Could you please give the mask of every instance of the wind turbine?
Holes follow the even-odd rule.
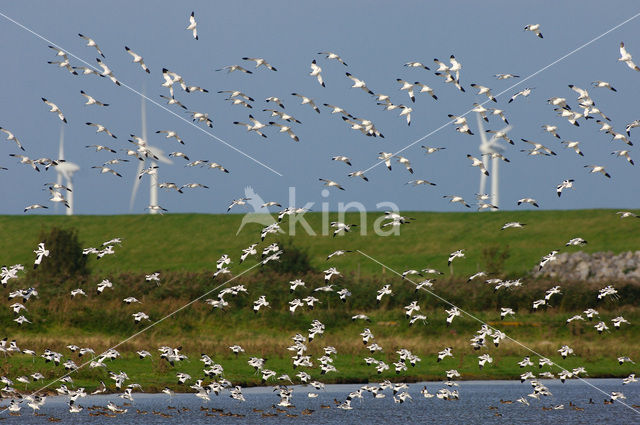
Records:
[[[491,165],[489,167],[489,161],[488,154],[493,153],[502,153],[506,149],[500,144],[495,136],[488,140],[487,139],[482,120],[481,115],[477,112],[477,118],[480,136],[481,138],[480,150],[483,163],[485,167],[489,172],[492,178],[491,183],[491,204],[496,207],[499,207],[499,164],[501,160],[498,158],[492,158]],[[486,187],[486,175],[480,172],[480,182],[479,193],[484,195]],[[507,132],[513,127],[508,125],[500,131]],[[495,209],[490,210],[495,211]]]
[[[148,145],[146,119],[146,107],[145,98],[144,94],[141,98],[141,112],[142,138],[147,143],[147,147],[156,158],[158,158],[157,161],[167,164],[173,164],[172,160],[166,157],[161,149]],[[158,177],[157,173],[149,174],[150,182],[150,198],[149,206],[158,206]],[[138,177],[143,169],[147,161],[146,156],[143,161],[138,161],[138,167],[130,200],[130,211],[132,210],[140,180]],[[151,168],[157,166],[156,160],[150,157]],[[157,214],[158,211],[149,208],[149,214]]]
[[[80,167],[76,164],[68,161],[58,162],[58,164],[55,168],[58,174],[56,183],[61,184],[64,176],[66,186],[69,190],[66,195],[69,208],[66,208],[66,215],[73,215],[74,209],[74,197],[72,177],[75,172],[78,171]],[[64,160],[64,124],[62,124],[60,130],[59,149],[58,160]]]

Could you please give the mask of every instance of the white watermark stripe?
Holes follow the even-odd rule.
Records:
[[[618,24],[587,42],[578,47],[528,76],[495,95],[494,97],[497,98],[528,80],[576,53],[586,47],[615,30],[640,16],[640,11],[638,13]],[[446,127],[454,123],[450,120],[439,127],[407,145],[393,154],[395,156],[412,147],[416,144],[424,140],[437,133]],[[382,160],[363,171],[365,173],[385,162],[386,161]],[[474,108],[468,110],[459,116],[464,117],[473,111]],[[479,104],[483,106],[491,101],[488,99]]]
[[[283,174],[282,174],[259,160],[248,154],[207,130],[193,123],[161,104],[141,93],[120,80],[118,80],[122,86],[162,109],[171,114],[202,132],[249,159],[277,175],[283,178]],[[1,16],[44,41],[57,48],[63,51],[70,56],[86,65],[96,71],[100,72],[100,70],[94,66],[53,42],[49,40],[40,34],[13,19],[1,12],[0,15]]]
[[[505,334],[506,338],[532,353],[540,357],[546,357],[511,337],[502,331],[488,324],[482,320],[457,306],[430,290],[423,287],[422,289],[446,304],[456,308],[461,312],[473,319],[493,330],[502,332]],[[400,273],[376,259],[359,250],[355,250],[365,257],[393,273],[408,281],[417,287],[417,284]],[[604,394],[609,398],[611,398],[610,394],[592,384],[579,376],[577,376],[577,379],[590,386],[600,392]],[[616,401],[627,407],[636,413],[640,415],[640,412],[617,398]],[[570,372],[561,366],[550,360],[553,365],[565,372]]]

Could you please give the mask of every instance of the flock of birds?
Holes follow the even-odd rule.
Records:
[[[239,90],[217,90],[232,105],[250,109],[248,120],[232,122],[263,138],[268,138],[267,130],[273,128],[296,142],[301,141],[294,127],[302,123],[285,106],[286,97],[269,96],[264,100],[266,107],[261,110],[267,113],[265,119],[256,114],[258,108],[253,97]],[[566,97],[552,96],[547,102],[559,116],[575,126],[592,119],[600,126],[599,130],[611,136],[611,140],[633,146],[630,138],[632,129],[640,125],[640,119],[627,123],[623,132],[614,128],[609,117],[597,107],[592,94],[586,89],[570,83],[569,87],[577,96],[577,109],[571,107]],[[409,126],[417,94],[427,93],[435,102],[440,98],[433,88],[425,83],[397,78],[398,90],[407,94],[409,103],[402,103],[383,93],[373,91],[363,79],[345,71],[346,76],[353,83],[352,88],[361,89],[378,105],[387,111],[399,111],[399,115]],[[132,161],[159,160],[148,140],[131,133],[127,139],[131,145],[118,147],[97,143],[85,146],[98,152],[117,154],[112,158],[92,167],[100,173],[123,177],[117,165]],[[206,112],[192,110],[175,97],[179,89],[183,93],[209,93],[209,90],[188,82],[177,72],[162,68],[162,86],[169,93],[160,95],[167,103],[183,109],[194,122],[213,128],[213,118]],[[56,59],[48,62],[75,75],[91,75],[108,78],[118,86],[120,82],[112,69],[107,65],[105,56],[95,40],[83,34],[78,35],[101,56],[96,59],[98,68],[87,66],[73,66],[66,51],[58,47],[50,45]],[[463,134],[475,135],[466,117],[469,112],[477,112],[486,123],[493,116],[508,125],[509,121],[504,109],[484,106],[489,102],[498,103],[490,87],[472,82],[469,86],[479,95],[488,97],[484,103],[473,103],[473,109],[462,115],[448,115],[456,131]],[[336,104],[318,103],[314,99],[298,92],[291,92],[303,105],[307,105],[319,114],[321,105],[327,108],[331,115],[338,115],[347,126],[367,136],[384,138],[383,134],[370,119],[355,116]],[[434,74],[461,92],[467,92],[462,82],[462,62],[451,54],[447,62],[434,58]],[[369,181],[365,173],[382,162],[391,171],[393,160],[404,167],[410,174],[414,174],[411,160],[397,152],[379,151],[377,157],[378,163],[368,168],[348,172],[347,176]],[[278,69],[261,57],[242,57],[243,61],[256,63],[252,69],[236,64],[225,66],[216,70],[252,74],[262,68],[276,73]],[[59,165],[65,159],[45,158],[32,158],[23,153],[11,153],[20,163],[30,167],[37,172]],[[187,160],[186,166],[220,170],[228,174],[230,170],[215,160],[204,159],[191,160],[189,152],[173,151],[168,156]],[[520,137],[522,144],[520,151],[530,156],[556,156],[555,149],[537,141]],[[557,124],[543,124],[541,129],[561,142],[562,146],[583,157],[584,153],[580,141],[562,140]],[[69,206],[66,195],[71,189],[59,183],[44,183],[50,194],[49,202]],[[182,193],[187,189],[210,188],[206,184],[194,182],[179,184],[172,182],[160,182],[157,187]],[[326,86],[324,70],[319,60],[315,59],[310,63],[310,74],[322,87]],[[145,74],[153,75],[142,56],[125,45],[125,50]],[[68,124],[67,118],[61,108],[52,100],[43,97],[42,100],[63,123]],[[640,71],[621,41],[619,60],[633,70]],[[114,141],[120,139],[106,124],[94,122],[85,122]],[[175,130],[160,129],[155,132],[175,141],[181,147],[188,146]],[[466,154],[471,165],[487,176],[486,159]],[[489,203],[487,194],[476,194],[478,210],[493,210],[499,207]],[[98,100],[83,89],[79,92],[86,100],[85,105],[106,108],[109,104]],[[345,190],[345,185],[336,177],[318,177],[325,186]],[[506,130],[489,130],[487,132],[515,147],[516,143]],[[607,178],[612,177],[602,164],[584,164],[590,173],[598,173]],[[635,165],[628,147],[611,151],[612,155],[625,159],[629,164]],[[158,174],[159,166],[153,163],[136,174],[137,179]],[[18,149],[25,151],[25,146],[11,130],[0,126],[9,141],[13,141]],[[521,98],[528,98],[535,89],[528,87],[513,94],[507,103],[511,104]],[[472,203],[457,194],[443,194],[449,201],[470,208]],[[348,68],[348,64],[335,52],[318,52],[328,61],[334,61]],[[605,89],[613,93],[618,90],[608,81],[596,80],[592,85],[597,89]],[[500,150],[490,149],[481,155],[511,162]],[[575,180],[568,177],[557,185],[558,197],[564,189],[573,188]],[[422,62],[411,61],[404,64],[406,68],[427,71],[432,70]],[[192,13],[187,30],[198,40],[196,17]],[[49,208],[46,203],[40,202],[24,206],[24,212]],[[352,162],[348,155],[334,155],[330,159],[352,167]],[[422,145],[427,156],[441,151],[447,147]],[[421,178],[408,181],[412,185],[437,186],[432,181]],[[498,80],[518,79],[519,75],[508,73],[494,74]],[[539,206],[535,199],[527,196],[517,201],[518,206],[524,203]],[[539,24],[524,27],[542,38]],[[148,205],[148,209],[162,213],[168,210],[160,205]],[[242,197],[231,201],[231,207],[242,204]]]
[[[128,404],[120,406],[110,400],[106,406],[92,408],[90,414],[110,416],[126,413],[137,391],[142,391],[140,384],[133,382],[126,372],[109,370],[111,362],[122,355],[113,347],[99,354],[94,348],[68,344],[69,355],[46,348],[42,353],[19,346],[16,340],[0,340],[0,353],[38,357],[63,368],[56,393],[68,397],[69,413],[80,413],[83,409],[78,400],[89,395],[84,388],[69,388],[74,382],[71,375],[82,367],[105,368],[113,382],[112,388],[101,381],[92,395],[115,391]],[[314,319],[306,332],[297,333],[291,337],[292,345],[285,348],[292,353],[291,359],[293,368],[299,371],[294,377],[268,368],[266,359],[252,355],[246,364],[260,376],[263,384],[273,382],[280,399],[273,409],[293,408],[294,378],[309,399],[317,398],[325,385],[310,374],[316,368],[322,376],[339,372],[333,364],[339,352],[332,346],[322,346],[320,357],[314,359],[308,352],[311,344],[325,333],[325,324]],[[246,401],[241,388],[224,378],[224,367],[203,352],[199,360],[203,363],[202,376],[194,378],[186,372],[176,371],[176,380],[204,403],[226,392],[231,398],[240,402]],[[517,364],[526,371],[520,375],[521,382],[529,381],[533,391],[515,400],[529,407],[530,401],[553,395],[541,379],[558,379],[563,383],[568,379],[588,376],[585,367],[566,369],[545,357],[539,357],[536,361],[529,355]],[[397,360],[390,364],[373,356],[385,350],[375,341],[375,336],[370,327],[364,327],[360,335],[366,355],[362,360],[379,374],[392,370],[399,376],[424,359],[404,347],[396,350]],[[37,413],[47,400],[36,393],[24,396],[13,386],[15,382],[27,384],[46,379],[42,373],[34,372],[30,376],[0,377],[4,387],[0,389],[0,394],[13,400],[4,408],[12,415],[19,415],[24,404]],[[384,398],[388,389],[395,403],[413,401],[406,383],[392,383],[387,380],[378,384],[368,384],[348,394],[343,401],[336,400],[336,409],[351,410],[353,399],[361,399],[368,393],[374,398]],[[493,363],[493,357],[488,351],[491,346],[497,348],[509,336],[494,327],[483,324],[468,342],[474,351],[486,350],[477,356],[479,370]],[[347,302],[352,292],[338,281],[343,274],[333,266],[324,271],[324,285],[313,289],[312,293],[329,297],[337,296],[342,302]],[[15,302],[9,306],[16,316],[15,323],[26,327],[32,322],[21,313],[28,311],[28,301],[39,294],[34,287],[11,291],[7,297]],[[399,290],[409,283],[415,285],[415,293],[433,288],[434,279],[427,277],[444,273],[434,268],[404,270]],[[460,396],[456,379],[462,375],[455,369],[449,369],[442,387],[432,394],[425,385],[419,392],[426,399],[458,400]],[[241,251],[239,264],[254,256],[260,265],[279,260],[284,250],[276,243],[271,243],[260,250],[256,242]],[[158,355],[146,350],[135,351],[140,360],[157,355],[178,371],[183,361],[190,359],[179,347],[162,346],[157,349]],[[300,279],[291,280],[289,289],[293,299],[287,303],[292,316],[297,310],[312,309],[323,301],[315,296],[296,297],[296,292],[307,285]],[[216,310],[229,308],[228,297],[249,296],[248,288],[240,284],[222,288],[215,296],[203,301]],[[490,279],[483,271],[468,277],[468,282],[482,280],[496,291],[517,288],[523,284],[521,280]],[[579,320],[597,321],[593,327],[600,334],[611,331],[596,309],[590,308],[565,320],[567,324]],[[83,249],[83,255],[99,258],[114,254],[123,241],[115,237],[96,247]],[[402,309],[410,326],[418,323],[427,324],[427,316],[421,313],[420,299],[416,299]],[[19,273],[25,270],[24,264],[17,264],[0,270],[0,282],[5,288],[15,280],[19,282]],[[543,298],[532,301],[533,311],[550,304],[551,298],[562,293],[560,285],[547,289]],[[214,277],[231,275],[232,258],[225,253],[217,261]],[[34,270],[49,258],[50,252],[43,242],[35,248]],[[251,307],[255,314],[263,314],[270,304],[265,295],[259,295]],[[599,300],[618,297],[617,289],[608,284],[594,295]],[[444,347],[432,359],[439,363],[456,356],[452,347]],[[391,284],[386,284],[376,292],[376,303],[394,295]],[[388,223],[406,224],[412,219],[389,211],[386,216]],[[458,307],[445,310],[447,327],[463,313]],[[94,288],[97,296],[114,287],[111,281],[104,279]],[[631,323],[620,315],[609,319],[615,330]],[[130,314],[136,323],[153,320],[144,311]],[[449,254],[448,265],[465,258],[464,249]],[[564,345],[556,351],[565,359],[575,354],[571,346]],[[160,273],[156,272],[145,276],[146,281],[159,286],[161,282]],[[614,390],[604,403],[626,399],[624,393]],[[516,315],[514,308],[501,307],[500,320]],[[556,250],[540,259],[539,268],[555,260]],[[367,315],[359,313],[352,316],[352,320],[366,324],[372,321]],[[327,255],[326,260],[353,253],[349,250],[337,250]],[[89,297],[81,287],[70,291],[71,298]],[[636,362],[622,352],[617,358],[619,365]],[[572,238],[566,246],[579,246],[588,243],[583,238]],[[143,304],[131,294],[121,301],[128,305]],[[246,352],[240,345],[231,345],[228,349],[237,356]],[[622,380],[623,385],[639,382],[634,373]],[[506,223],[502,229],[523,227],[522,223]],[[162,391],[172,398],[175,393],[169,387]],[[412,275],[426,278],[419,282],[410,281]],[[73,359],[75,353],[80,361],[90,358],[79,365]],[[564,405],[558,404],[548,409],[563,409]],[[263,412],[263,416],[277,415],[277,412]],[[557,375],[550,370],[555,367],[561,368]],[[305,409],[302,414],[312,414],[313,410]],[[572,404],[574,410],[584,409]],[[535,373],[536,368],[546,370]],[[138,409],[136,413],[147,413]]]
[[[313,379],[309,372],[317,368],[322,376],[338,372],[333,362],[339,354],[333,346],[322,346],[323,355],[315,359],[308,354],[309,346],[325,333],[325,325],[314,319],[306,331],[292,336],[292,366],[300,371],[293,377],[268,368],[264,358],[251,356],[247,366],[255,369],[265,383],[275,382],[279,401],[275,406],[287,408],[292,405],[294,379],[308,389],[306,396],[314,399],[325,386],[322,382]],[[629,122],[624,131],[616,131],[585,88],[568,85],[577,95],[577,109],[572,108],[565,97],[551,97],[547,102],[574,127],[593,119],[613,140],[633,145],[629,139],[632,129],[640,126],[640,121]],[[205,403],[223,392],[239,402],[246,401],[241,388],[224,378],[224,367],[204,353],[199,360],[203,363],[202,376],[194,378],[183,372],[176,372],[176,379]],[[49,350],[37,353],[5,338],[0,344],[0,351],[6,354],[36,356],[66,369],[56,393],[69,397],[69,411],[76,414],[84,410],[78,401],[89,394],[82,388],[71,389],[66,385],[73,384],[72,373],[80,368],[69,354]],[[542,356],[535,362],[528,356],[518,363],[523,368],[530,368],[521,375],[521,381],[531,383],[532,391],[516,400],[523,404],[552,395],[541,379],[568,379],[586,376],[586,368],[563,369],[556,375],[550,370],[556,364]],[[300,143],[293,126],[301,123],[285,107],[285,99],[273,96],[264,101],[274,107],[262,109],[271,117],[263,119],[250,114],[246,122],[237,121],[233,123],[265,139],[267,129],[273,128]],[[385,349],[375,342],[375,335],[365,323],[361,335],[364,348],[369,354],[362,360],[379,374],[392,369],[400,376],[423,359],[406,348],[397,349],[397,361],[389,364],[372,356]],[[163,97],[168,104],[187,110],[194,122],[213,127],[213,121],[207,112],[192,111],[174,96],[179,88],[185,93],[209,93],[207,89],[187,83],[182,76],[165,68],[161,86],[169,91]],[[37,412],[45,403],[47,397],[36,394],[22,396],[13,381],[26,384],[45,378],[40,372],[28,376],[0,377],[5,386],[0,393],[13,399],[5,410],[16,416],[25,405]],[[79,34],[100,56],[96,61],[100,69],[71,65],[66,51],[49,45],[57,57],[49,63],[72,73],[109,78],[116,86],[121,83],[108,65],[104,54],[92,38]],[[391,395],[397,404],[412,400],[407,384],[385,382],[368,384],[347,395],[336,407],[345,410],[353,409],[351,402],[368,394],[375,399]],[[494,360],[488,350],[492,345],[497,348],[508,335],[484,323],[469,341],[473,350],[486,350],[478,358],[478,368],[489,367]],[[346,72],[347,78],[387,111],[397,111],[407,125],[411,124],[412,107],[391,100],[390,96],[373,91],[364,80]],[[158,159],[145,139],[130,133],[130,147],[117,149],[101,144],[86,145],[89,149],[114,154],[121,150],[132,160]],[[113,390],[120,392],[119,397],[130,402],[141,388],[123,371],[109,371],[113,386],[102,383],[91,395]],[[339,106],[321,103],[352,129],[370,137],[385,137],[371,120],[354,116]],[[461,92],[467,92],[461,80],[463,64],[452,54],[447,62],[435,59],[435,75]],[[11,291],[9,296],[17,325],[28,326],[31,322],[26,315],[28,300],[39,295],[36,287]],[[67,346],[70,353],[92,358],[85,364],[91,368],[109,368],[110,361],[122,355],[114,348],[98,354],[92,347],[81,347],[72,344]],[[314,293],[324,293],[346,302],[351,294],[348,288],[335,282],[343,275],[334,266],[325,270],[325,285],[314,289]],[[255,256],[263,264],[279,260],[283,252],[278,243],[270,243],[260,251],[258,242],[243,250],[238,263]],[[423,397],[452,400],[460,398],[455,379],[461,376],[456,369],[446,370],[444,385],[433,394],[425,387],[420,391]],[[150,356],[159,356],[177,369],[187,357],[180,347],[162,346],[156,352],[145,350],[136,351],[141,361]],[[435,268],[403,271],[402,279],[414,284],[416,292],[431,288],[434,281],[427,276],[442,273]],[[397,79],[399,91],[406,92],[411,105],[416,102],[416,94],[427,93],[435,102],[442,95],[426,84]],[[229,307],[228,297],[248,296],[249,291],[243,284],[221,289],[215,297],[204,301],[214,309]],[[295,296],[297,289],[306,285],[297,278],[289,284],[293,299],[288,303],[291,314],[303,309],[311,309],[322,300],[312,295],[303,298]],[[262,67],[272,72],[278,69],[262,58],[242,57],[244,61],[256,63],[253,70],[236,64],[223,67],[217,70],[252,74]],[[239,90],[219,90],[230,104],[253,110],[255,99]],[[10,154],[37,172],[57,165],[63,160],[46,158],[33,159],[23,154]],[[260,233],[261,241],[280,231],[280,221],[286,216],[306,213],[302,208],[285,208],[278,213],[278,222],[265,227]],[[596,320],[594,332],[603,333],[611,330],[594,308],[567,319],[567,323],[577,320]],[[114,254],[122,240],[115,238],[99,246],[85,249],[84,254],[100,258]],[[410,159],[400,155],[382,151],[377,158],[391,171],[393,160],[414,174]],[[184,158],[190,167],[204,167],[229,173],[228,169],[216,162],[202,159],[191,161],[187,153],[175,151],[170,156]],[[420,300],[416,300],[403,308],[410,325],[426,323],[427,318],[421,311]],[[531,156],[555,156],[554,150],[542,143],[520,138],[529,147],[520,150]],[[508,124],[507,114],[502,109],[486,107],[475,102],[473,110],[489,123],[489,114]],[[47,183],[52,202],[68,205],[64,193],[70,189],[61,184]],[[122,177],[113,167],[130,159],[114,158],[93,167],[101,173]],[[0,270],[1,282],[6,288],[25,267],[19,264]],[[205,184],[162,182],[159,187],[181,193],[186,189],[207,188]],[[465,116],[448,115],[458,133],[475,134]],[[310,65],[310,75],[322,88],[326,85],[321,61],[314,59]],[[496,291],[521,286],[522,280],[485,279]],[[532,301],[532,308],[537,311],[561,291],[561,286],[554,286],[540,299]],[[385,226],[401,226],[413,220],[396,212],[387,212]],[[225,254],[217,262],[215,277],[230,275],[231,256]],[[469,85],[489,102],[498,103],[489,87],[474,83]],[[261,314],[271,305],[265,295],[258,295],[253,304],[253,312]],[[145,74],[152,74],[141,56],[125,45],[125,50]],[[46,260],[50,253],[43,242],[35,250],[34,268]],[[104,410],[91,413],[108,415],[125,413],[127,409],[111,401]],[[63,123],[69,123],[61,108],[48,98],[41,99]],[[432,358],[439,363],[457,355],[451,347],[444,347]],[[620,61],[639,72],[624,44],[620,43]],[[119,138],[102,123],[86,122],[113,141]],[[349,232],[356,224],[333,222],[334,236]],[[187,145],[175,130],[156,130],[181,146]],[[377,291],[376,302],[393,295],[392,284],[386,284]],[[300,102],[321,113],[314,99],[293,91]],[[600,300],[618,295],[612,285],[602,288],[595,296]],[[495,209],[486,194],[477,194],[478,209]],[[564,147],[584,157],[579,141],[563,140]],[[140,311],[130,315],[136,323],[160,320]],[[444,198],[471,209],[471,204],[459,195],[445,193]],[[453,306],[446,310],[448,326],[464,312]],[[327,61],[334,60],[348,69],[347,63],[335,52],[321,52]],[[198,40],[196,16],[192,12],[186,29]],[[588,171],[612,178],[604,166],[587,164]],[[620,314],[609,321],[615,329],[631,324]],[[472,166],[489,175],[481,159],[467,154]],[[561,139],[557,125],[546,124],[541,127],[555,139]],[[8,129],[0,128],[19,149],[27,151],[20,140]],[[81,90],[87,105],[110,106]],[[530,95],[534,88],[527,88],[512,95],[508,104]],[[345,190],[343,184],[328,178],[318,178],[325,186]],[[512,145],[517,145],[505,131],[486,130]],[[557,195],[573,187],[574,179],[566,179],[557,186]],[[553,250],[539,261],[540,268],[555,260],[558,251]],[[97,284],[96,295],[112,288],[114,284],[106,279]],[[593,81],[594,88],[617,91],[608,81]],[[429,71],[429,67],[419,61],[406,62],[405,67]],[[466,257],[462,249],[448,255],[448,264]],[[143,169],[137,178],[158,173],[158,165]],[[634,165],[627,149],[611,152]],[[337,155],[330,159],[352,167],[350,157]],[[565,358],[574,354],[571,347],[565,345],[556,350]],[[501,230],[523,228],[525,223],[511,222],[504,225]],[[89,296],[81,287],[70,291],[73,298]],[[625,400],[623,392],[612,392],[605,400]],[[540,24],[524,27],[542,39]],[[231,201],[227,211],[238,205],[246,205],[247,197]],[[143,304],[131,294],[122,301],[128,305]],[[503,307],[500,319],[517,314],[512,308]],[[536,199],[524,197],[516,203],[538,206]],[[328,254],[327,261],[352,251],[338,250]],[[42,203],[25,206],[24,212],[48,207]],[[434,186],[429,180],[415,179],[408,184]],[[627,353],[619,353],[618,363],[633,362]],[[426,154],[433,154],[446,148],[423,146]],[[351,319],[366,323],[371,319],[358,312]],[[368,181],[363,169],[347,174]],[[500,81],[520,76],[507,73],[494,75]],[[147,281],[160,284],[159,273],[147,275]],[[488,151],[487,155],[509,162],[502,153]],[[575,237],[566,246],[579,246],[587,242]],[[624,385],[638,382],[633,373],[622,381]],[[228,347],[235,354],[245,353],[240,345]],[[486,274],[481,272],[469,277],[469,281],[482,279]],[[636,217],[632,212],[620,211],[621,218]],[[268,201],[262,207],[283,206],[275,201]],[[159,205],[148,205],[149,210],[167,211]],[[409,280],[410,275],[426,278],[418,283]],[[171,398],[174,392],[167,387],[164,391]],[[536,366],[547,370],[534,374]]]

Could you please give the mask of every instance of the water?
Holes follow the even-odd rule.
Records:
[[[529,382],[509,381],[465,381],[459,383],[460,401],[447,401],[434,398],[426,399],[419,393],[424,384],[432,394],[444,386],[436,382],[410,384],[408,391],[414,400],[399,404],[394,403],[390,390],[385,390],[386,398],[374,400],[370,393],[365,393],[363,401],[356,399],[352,402],[353,410],[345,411],[336,408],[334,400],[343,401],[349,392],[357,390],[361,385],[327,385],[318,398],[310,399],[307,394],[313,387],[294,386],[292,403],[297,407],[283,410],[297,417],[287,417],[284,412],[272,417],[263,417],[263,412],[257,412],[252,409],[277,413],[271,406],[279,401],[279,396],[269,387],[242,389],[247,402],[239,402],[231,399],[226,391],[219,396],[211,395],[211,401],[204,403],[192,394],[178,394],[171,398],[163,394],[134,393],[134,402],[125,407],[128,411],[113,418],[101,416],[90,416],[87,406],[105,406],[110,400],[122,407],[124,400],[114,394],[85,397],[77,402],[86,408],[80,413],[72,414],[68,412],[67,397],[49,397],[40,412],[47,416],[34,417],[27,406],[23,406],[21,417],[9,416],[6,411],[0,415],[4,423],[47,423],[50,416],[61,419],[60,424],[202,424],[206,423],[231,424],[247,423],[256,424],[302,423],[311,424],[379,424],[385,422],[397,424],[415,423],[462,424],[539,424],[543,421],[550,423],[577,424],[611,423],[616,424],[640,424],[640,409],[630,409],[617,402],[612,405],[603,405],[605,395],[581,381],[573,380],[565,382],[541,380],[554,395],[536,400],[525,396],[533,391]],[[608,393],[621,390],[627,398],[624,402],[629,405],[640,404],[640,384],[621,385],[621,379],[590,379],[589,382]],[[201,406],[239,414],[244,417],[220,416],[219,412],[211,413],[217,417],[207,417]],[[544,411],[542,407],[548,407],[564,403],[565,409]],[[526,406],[514,401],[522,396],[527,397],[532,405]],[[570,401],[585,410],[578,411],[569,406]],[[302,409],[313,409],[311,415],[301,415]],[[514,404],[502,404],[500,399],[512,400]],[[136,413],[136,409],[147,411],[145,415]],[[160,412],[171,417],[156,415],[153,411]],[[596,404],[588,404],[589,398],[593,399]],[[328,410],[320,405],[329,405]],[[168,409],[170,405],[177,409]]]

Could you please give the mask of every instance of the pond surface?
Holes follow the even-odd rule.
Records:
[[[586,383],[578,380],[570,380],[563,384],[557,380],[540,380],[553,394],[537,400],[526,395],[533,392],[529,382],[509,381],[461,381],[458,387],[446,387],[459,392],[459,400],[450,401],[423,397],[420,391],[425,385],[432,395],[445,386],[439,382],[410,383],[406,390],[412,398],[403,403],[394,402],[392,389],[384,389],[385,398],[374,398],[372,394],[365,391],[362,400],[354,399],[351,404],[352,410],[338,409],[336,402],[343,402],[349,393],[359,389],[361,385],[327,385],[324,390],[316,391],[311,386],[293,386],[292,408],[274,407],[281,398],[272,387],[247,388],[242,390],[246,402],[233,401],[227,389],[216,397],[212,392],[210,401],[204,402],[191,393],[174,395],[135,393],[133,403],[122,399],[117,394],[89,396],[78,400],[77,404],[85,408],[79,413],[69,413],[67,403],[69,397],[48,397],[38,416],[34,416],[30,407],[23,403],[20,417],[10,416],[6,410],[0,416],[5,424],[16,423],[51,423],[50,417],[59,419],[62,424],[192,424],[211,423],[230,424],[234,423],[269,424],[292,423],[325,424],[378,424],[386,422],[390,424],[424,423],[453,424],[538,424],[542,422],[570,424],[640,424],[640,408],[630,408],[640,404],[640,382],[622,386],[622,379],[588,379],[589,383],[606,392],[619,391],[624,393],[628,407],[620,403],[604,404],[605,395]],[[110,400],[128,411],[108,417],[100,414]],[[515,401],[523,396],[530,402],[529,407]],[[565,407],[560,410],[543,410],[561,404]],[[318,398],[308,398],[308,392],[318,392]],[[500,401],[513,401],[509,405]],[[588,404],[591,398],[595,404]]]

